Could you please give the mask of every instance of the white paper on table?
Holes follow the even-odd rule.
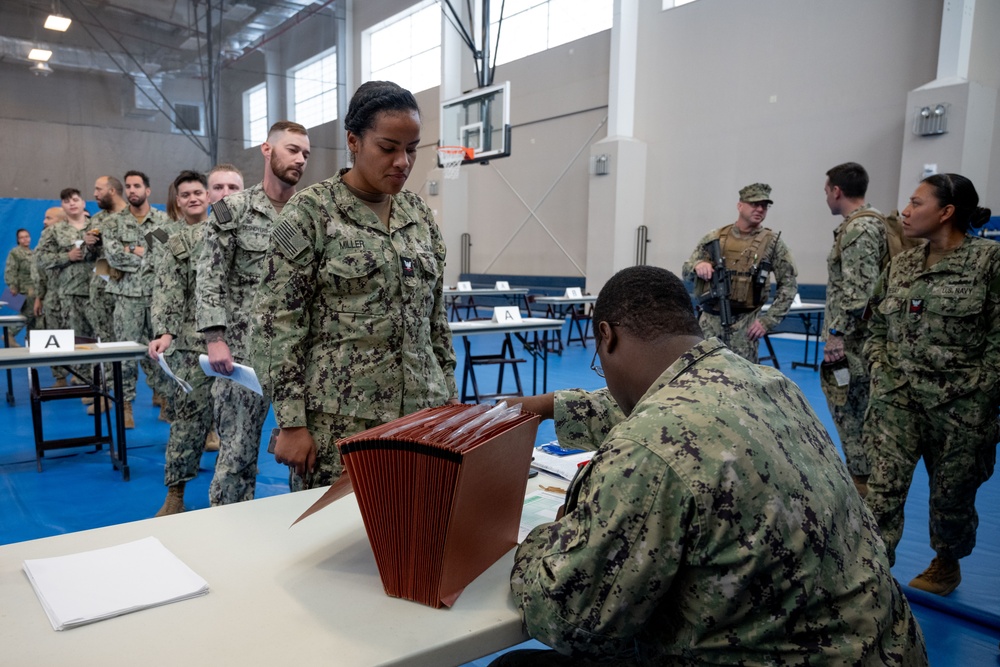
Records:
[[[100,342],[94,343],[94,347],[101,349],[109,349],[129,347],[138,345],[138,343],[131,341],[113,341],[109,342]]]
[[[540,525],[555,521],[559,507],[565,503],[565,495],[539,490],[527,494],[525,498],[519,528],[517,542],[521,543],[530,531]]]
[[[190,393],[192,389],[191,385],[174,374],[169,367],[165,355],[161,353],[158,358],[158,363],[160,367],[168,377],[176,381],[181,388],[186,393]]]
[[[233,381],[263,396],[262,388],[255,372],[252,367],[233,362],[233,371],[231,375],[225,375],[216,371],[211,368],[207,355],[203,354],[199,356],[199,362],[201,367],[207,376],[212,377],[217,377]]]
[[[193,571],[152,536],[121,545],[51,558],[24,560],[23,567],[54,629],[58,631],[153,607],[207,594],[209,590],[207,582]]]
[[[564,456],[558,456],[546,453],[536,447],[532,453],[533,458],[531,464],[534,467],[572,482],[581,463],[589,462],[596,452],[590,451]]]

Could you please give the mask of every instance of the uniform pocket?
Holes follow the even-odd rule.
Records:
[[[320,279],[324,286],[316,298],[326,301],[326,307],[335,312],[374,315],[383,315],[387,310],[387,303],[385,267],[387,260],[381,251],[362,250],[360,251],[327,256],[320,267]]]

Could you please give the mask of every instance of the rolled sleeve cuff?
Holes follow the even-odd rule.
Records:
[[[301,399],[289,399],[291,400],[273,401],[273,407],[277,423],[282,428],[286,428],[303,427],[307,426],[305,401]]]
[[[227,324],[226,312],[224,308],[210,307],[205,307],[198,314],[197,321],[198,331],[203,332],[208,329],[216,327],[226,328]]]

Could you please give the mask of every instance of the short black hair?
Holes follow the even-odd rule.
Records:
[[[952,205],[955,209],[951,224],[960,231],[966,232],[971,228],[980,228],[990,220],[991,212],[989,208],[979,207],[979,196],[972,182],[965,176],[953,173],[930,175],[921,181],[931,186],[940,206]]]
[[[200,172],[192,170],[184,170],[174,179],[173,183],[174,189],[178,188],[181,184],[194,181],[200,182],[204,187],[208,188],[207,177]]]
[[[124,174],[123,181],[126,181],[128,177],[133,176],[137,176],[141,178],[145,187],[150,189],[150,181],[148,176],[144,173],[140,171],[136,170],[129,170]]]
[[[106,179],[109,188],[120,196],[124,193],[122,181],[111,175],[107,175],[102,177]]]
[[[30,232],[27,229],[23,228],[19,228],[16,232],[16,239],[22,232],[29,233],[30,236]]]
[[[64,188],[60,193],[60,200],[65,201],[72,198],[74,195],[79,196],[81,195],[80,190],[75,188]]]
[[[869,175],[863,166],[855,162],[848,162],[836,166],[825,172],[831,187],[839,187],[845,196],[852,199],[862,198],[866,196],[869,183]]]
[[[348,111],[344,120],[344,125],[346,130],[360,137],[369,129],[374,126],[376,116],[382,112],[407,111],[416,111],[419,115],[420,109],[412,93],[395,83],[386,81],[370,81],[361,85],[354,94],[350,102]]]
[[[606,321],[622,327],[641,340],[650,341],[666,336],[702,336],[691,299],[682,281],[675,275],[666,269],[650,266],[635,266],[618,271],[602,288],[595,304],[593,315],[595,333],[599,322]]]

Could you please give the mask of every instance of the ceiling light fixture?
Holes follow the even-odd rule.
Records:
[[[52,57],[52,51],[39,48],[32,48],[28,55],[28,59],[41,62],[46,62]]]
[[[44,28],[56,31],[65,32],[69,27],[72,21],[72,19],[56,14],[50,14],[47,18],[44,24]]]

